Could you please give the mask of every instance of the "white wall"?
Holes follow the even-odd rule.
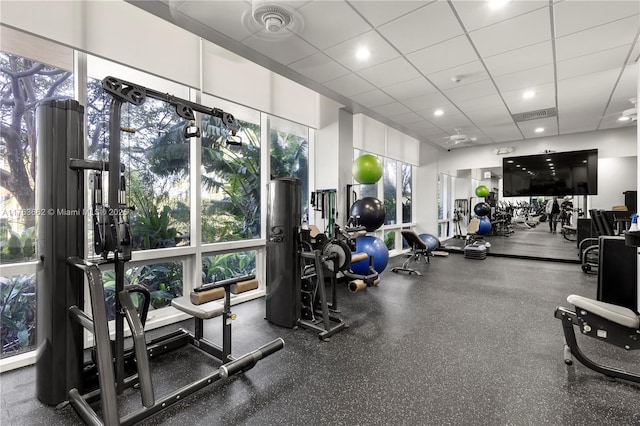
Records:
[[[624,205],[624,198],[623,191],[630,190],[637,190],[637,157],[621,157],[619,158],[600,158],[598,161],[598,195],[591,196],[591,208],[610,210],[613,206],[620,205]]]
[[[416,139],[383,124],[363,114],[355,114],[353,117],[353,147],[365,151],[401,161],[414,165],[418,165],[421,146],[420,142]]]
[[[486,145],[457,149],[447,152],[440,152],[439,161],[439,171],[493,167],[502,167],[502,160],[505,155],[496,155],[494,149],[501,147],[513,147],[514,151],[506,156],[515,156],[539,154],[547,150],[558,151],[556,152],[590,149],[598,149],[599,158],[609,158],[637,156],[637,130],[634,126],[625,128],[595,132],[589,132],[558,136],[537,138],[524,141],[519,141],[493,145]]]

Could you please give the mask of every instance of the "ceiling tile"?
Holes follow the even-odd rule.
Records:
[[[484,58],[484,62],[491,75],[495,77],[512,73],[549,64],[553,64],[554,61],[553,56],[552,43],[548,41],[512,51]]]
[[[583,104],[574,105],[571,109],[562,109],[566,112],[559,117],[559,134],[580,133],[580,132],[595,131],[600,120],[600,116],[602,113],[602,108],[598,108],[595,104]]]
[[[616,68],[621,68],[623,65],[631,47],[627,45],[599,52],[592,54],[557,62],[557,76],[559,80],[606,70]]]
[[[637,123],[632,121],[622,122],[618,121],[619,115],[605,115],[602,120],[598,130],[614,129],[626,127],[637,127]]]
[[[640,2],[636,1],[618,1],[608,0],[606,1],[564,1],[553,5],[554,9],[555,31],[556,37],[560,37],[630,16],[640,14]],[[578,15],[580,19],[575,19]]]
[[[494,78],[495,83],[501,91],[508,91],[519,90],[521,91],[545,84],[554,82],[554,69],[553,65],[549,64],[534,68],[497,77]]]
[[[379,106],[395,102],[395,101],[392,97],[378,89],[352,96],[352,99],[356,102],[368,108]]]
[[[435,92],[437,89],[423,77],[418,77],[418,78],[406,81],[401,83],[389,85],[382,88],[383,91],[397,100],[404,100]]]
[[[315,81],[322,83],[349,74],[349,70],[344,67],[322,53],[318,53],[291,64],[288,66],[295,71]]]
[[[558,88],[558,104],[561,134],[594,130],[596,129],[601,116],[604,112],[608,100],[619,74],[616,70],[608,70],[602,72],[586,75],[564,80]]]
[[[508,123],[496,124],[483,127],[483,131],[485,135],[497,143],[515,141],[524,139],[519,129],[512,121]]]
[[[527,139],[542,137],[547,137],[551,136],[558,135],[558,122],[557,117],[549,117],[547,118],[525,121],[517,123],[517,125],[522,133],[525,137]],[[534,132],[536,128],[541,128],[545,131],[538,133]]]
[[[576,33],[556,39],[556,59],[560,61],[625,45],[629,45],[633,43],[638,30],[638,17],[632,17]]]
[[[354,1],[349,3],[374,26],[376,27],[402,16],[429,3],[432,0],[426,1],[382,1],[377,0],[373,1]]]
[[[548,7],[548,1],[544,0],[512,1],[507,3],[501,8],[493,8],[485,1],[453,0],[453,5],[459,16],[467,31],[471,31],[530,12],[537,9]]]
[[[299,35],[304,39],[321,50],[323,50],[371,30],[371,26],[364,21],[355,11],[344,2],[340,1],[314,1],[298,9],[304,21],[304,25]]]
[[[434,117],[433,114],[434,110],[442,108],[445,113],[450,112],[459,112],[440,92],[435,92],[429,94],[409,99],[402,102],[404,104],[412,110],[417,112],[422,116],[429,119],[436,119],[439,117]],[[425,110],[428,110],[427,115],[425,115]]]
[[[324,83],[325,86],[334,91],[342,95],[347,97],[359,94],[373,90],[374,86],[355,74],[350,74],[338,78]]]
[[[318,50],[300,38],[293,34],[286,38],[271,39],[265,36],[268,32],[264,30],[259,33],[253,35],[242,41],[242,43],[263,54],[281,63],[286,65],[312,55],[319,52]]]
[[[410,63],[405,58],[401,57],[386,62],[360,71],[358,74],[377,87],[384,87],[392,84],[409,80],[419,77],[420,75]]]
[[[417,114],[413,112],[408,112],[410,113],[401,114],[393,117],[393,120],[398,123],[405,125],[417,123],[421,123],[425,121],[425,119]]]
[[[466,113],[479,110],[485,111],[489,111],[497,109],[504,106],[504,102],[500,95],[496,94],[486,96],[465,101],[461,101],[456,104],[460,110]],[[506,111],[506,108],[503,110]]]
[[[444,91],[445,95],[452,101],[456,103],[460,101],[468,100],[482,97],[498,93],[493,83],[489,80],[483,80],[478,82],[472,83],[462,86],[455,87]]]
[[[427,78],[436,86],[442,90],[458,87],[488,79],[489,79],[489,75],[486,72],[484,67],[480,61],[476,61],[435,73],[427,75]],[[454,76],[460,81],[454,81]]]
[[[332,47],[324,51],[327,55],[351,70],[355,71],[382,63],[401,55],[390,45],[375,31],[370,31],[366,33]],[[367,47],[372,55],[367,59],[363,60],[356,58],[356,51],[362,47]]]
[[[450,114],[446,116],[440,117],[436,120],[434,120],[431,122],[445,133],[444,137],[448,140],[448,137],[455,134],[460,130],[460,133],[464,133],[461,129],[470,128],[474,128],[473,123],[466,117],[462,114],[459,113],[455,114]],[[475,134],[473,135],[469,134],[466,136],[476,136]]]
[[[424,122],[417,130],[421,135],[426,137],[432,140],[438,140],[438,144],[441,142],[440,138],[448,137],[448,133],[428,122]]]
[[[493,107],[483,108],[474,108],[471,110],[463,110],[468,117],[477,125],[482,127],[489,126],[499,123],[512,122],[513,120],[508,110],[502,102],[499,104],[495,103]]]
[[[544,8],[471,32],[469,34],[474,44],[479,52],[482,56],[489,56],[521,48],[546,41],[551,39],[550,20],[548,8]]]
[[[172,7],[198,21],[235,40],[240,41],[246,38],[256,31],[246,29],[242,24],[243,16],[251,14],[251,4],[241,1],[210,2],[190,1],[179,2],[170,1]]]
[[[478,60],[478,57],[465,35],[455,38],[433,46],[418,51],[405,56],[412,63],[425,75],[433,74],[433,73],[455,67]]]
[[[406,54],[438,43],[462,34],[463,31],[451,10],[447,2],[434,2],[378,28],[378,31],[404,54]]]
[[[638,63],[640,60],[640,42],[635,44],[630,56],[627,62],[630,63]]]
[[[612,95],[611,100],[606,112],[608,114],[615,114],[619,117],[623,111],[632,108],[633,104],[629,100],[633,98],[637,98],[637,88],[639,67],[638,63],[626,67],[619,80]]]
[[[507,106],[512,113],[516,113],[525,112],[548,108],[556,107],[555,83],[549,83],[529,88],[528,89],[536,92],[534,98],[524,99],[522,90],[505,91],[501,92]]]
[[[379,106],[371,109],[382,115],[387,117],[391,117],[402,114],[406,114],[411,112],[407,107],[402,104],[398,102],[395,102],[390,104]]]

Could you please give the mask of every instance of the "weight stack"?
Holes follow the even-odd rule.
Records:
[[[300,261],[298,253],[298,237],[301,220],[301,185],[298,179],[289,178],[273,179],[268,185],[266,263],[266,319],[276,325],[291,328],[295,327],[300,316],[301,306]]]
[[[81,326],[71,320],[68,309],[73,305],[84,308],[83,288],[84,284],[82,271],[67,264],[67,259],[72,256],[84,258],[84,196],[83,174],[69,168],[69,158],[84,158],[83,147],[83,120],[84,108],[75,100],[51,100],[39,104],[36,109],[37,125],[37,152],[36,203],[37,253],[39,260],[36,276],[37,292],[37,317],[36,396],[44,404],[55,405],[68,400],[68,391],[73,388],[82,390],[83,347]]]

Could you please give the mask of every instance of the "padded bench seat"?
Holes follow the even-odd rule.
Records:
[[[198,305],[194,305],[191,301],[189,295],[172,299],[171,305],[175,308],[196,317],[204,320],[213,318],[222,315],[225,306],[219,301],[213,301]]]
[[[623,326],[633,329],[640,329],[640,317],[630,309],[621,306],[595,300],[577,295],[571,295],[567,297],[567,301],[579,309],[583,309],[587,311]]]

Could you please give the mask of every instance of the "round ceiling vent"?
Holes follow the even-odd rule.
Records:
[[[260,1],[254,1],[252,10],[252,14],[254,21],[264,28],[270,33],[279,33],[289,26],[293,20],[293,16],[288,10],[281,6]]]

